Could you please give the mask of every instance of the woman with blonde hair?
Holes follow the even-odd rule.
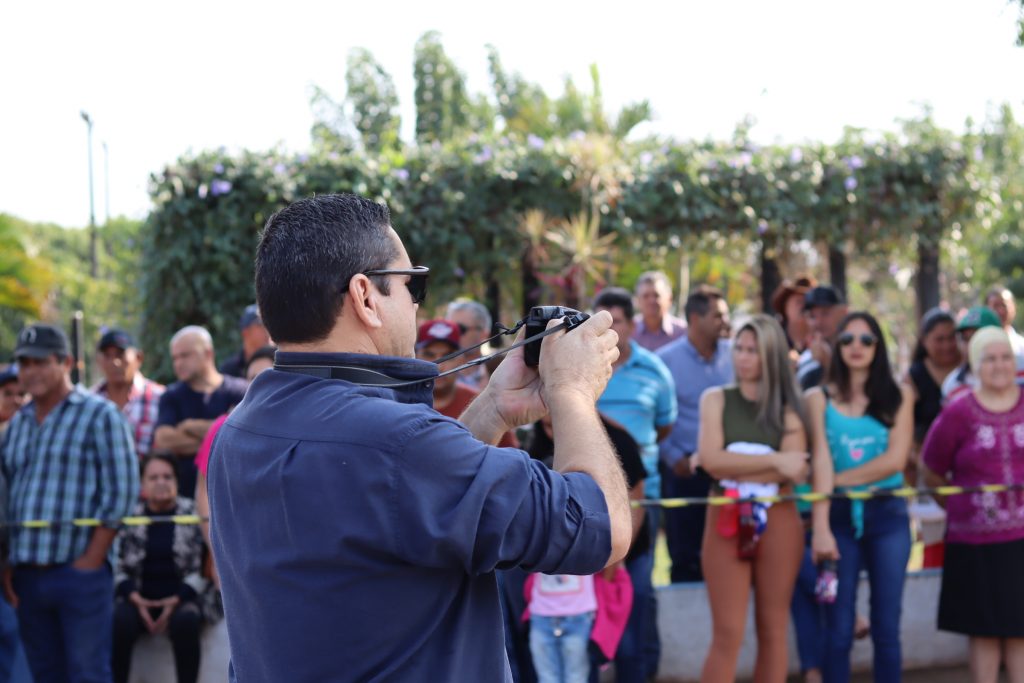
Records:
[[[792,485],[807,479],[809,458],[807,421],[788,355],[788,343],[780,324],[767,315],[755,315],[740,327],[732,344],[736,384],[707,390],[701,398],[698,449],[699,464],[716,480],[715,494],[735,497],[766,496],[792,493]],[[755,682],[785,682],[787,672],[789,607],[804,548],[804,530],[794,502],[768,504],[750,503],[708,508],[702,551],[702,562],[713,620],[713,640],[702,670],[702,682],[735,681],[737,657],[742,644],[751,586],[754,593],[758,648],[754,677]]]

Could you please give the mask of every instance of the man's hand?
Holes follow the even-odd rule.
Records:
[[[696,473],[692,461],[692,456],[680,458],[673,466],[673,473],[680,478],[690,478]]]
[[[101,568],[106,559],[105,555],[97,557],[92,554],[87,550],[84,554],[78,557],[72,564],[73,567],[81,571],[95,571]]]
[[[832,356],[832,348],[830,343],[819,333],[815,333],[812,338],[808,348],[813,358],[820,363],[823,368],[827,370],[830,364]]]
[[[17,596],[13,588],[13,568],[5,565],[2,576],[4,596],[12,608],[17,609],[19,601]]]
[[[539,370],[542,384],[541,390],[545,403],[549,404],[552,396],[561,392],[571,392],[580,395],[589,403],[596,403],[602,394],[612,374],[613,364],[618,358],[618,334],[611,329],[612,317],[607,311],[599,311],[569,333],[563,331],[544,338],[541,348]],[[550,321],[547,328],[560,324],[561,321]]]
[[[532,423],[546,415],[548,410],[542,398],[540,377],[536,368],[529,368],[524,361],[524,348],[520,347],[509,352],[491,375],[483,393],[493,401],[495,410],[505,426],[504,432],[521,425]],[[525,332],[521,329],[515,339],[515,343],[522,341]]]

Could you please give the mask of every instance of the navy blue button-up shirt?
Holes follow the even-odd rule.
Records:
[[[611,552],[610,522],[603,494],[589,475],[554,473],[519,450],[494,448],[475,439],[466,428],[430,408],[432,381],[397,389],[374,388],[274,370],[257,377],[216,438],[210,458],[209,481],[214,551],[221,579],[232,657],[232,677],[241,682],[406,681],[510,681],[494,570],[518,565],[535,572],[587,574],[601,570]],[[314,365],[333,362],[373,369],[401,379],[431,378],[437,366],[417,360],[344,354],[277,353],[277,365]]]

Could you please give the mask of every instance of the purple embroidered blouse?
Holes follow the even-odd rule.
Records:
[[[1010,411],[995,414],[982,406],[972,391],[966,393],[946,406],[932,425],[922,449],[922,460],[931,471],[948,477],[951,484],[959,486],[975,486],[983,484],[1015,484],[1024,482],[1024,392]],[[947,498],[947,525],[946,540],[950,542],[976,544],[1007,542],[1024,538],[1024,491],[1008,491],[954,495]]]

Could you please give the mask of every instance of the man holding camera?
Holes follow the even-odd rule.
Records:
[[[421,680],[510,681],[494,570],[518,565],[540,572],[588,574],[624,557],[632,529],[625,481],[595,409],[618,353],[608,314],[599,314],[570,332],[545,338],[538,371],[524,365],[521,348],[511,352],[458,423],[429,407],[436,365],[414,359],[416,311],[425,294],[426,269],[414,268],[384,206],[353,195],[324,195],[296,202],[269,219],[256,256],[256,294],[266,327],[280,347],[275,368],[258,376],[219,434],[210,457],[209,480],[214,550],[221,578],[232,653],[234,681]],[[536,420],[550,410],[556,434],[554,472],[522,452],[492,447],[508,429]]]

